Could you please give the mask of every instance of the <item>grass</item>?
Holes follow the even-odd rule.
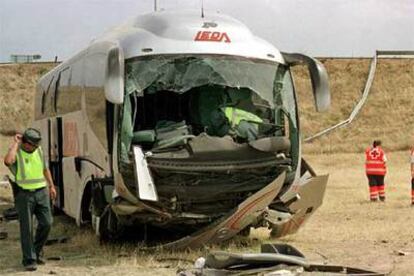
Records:
[[[298,247],[312,261],[363,267],[381,271],[393,271],[392,275],[410,275],[414,258],[414,209],[410,205],[410,193],[409,148],[413,143],[414,117],[409,114],[413,105],[414,73],[414,60],[395,60],[381,59],[378,64],[372,92],[364,108],[354,123],[304,146],[305,156],[318,173],[331,173],[324,204],[298,233],[279,240]],[[69,243],[53,245],[47,248],[47,256],[66,256],[63,261],[51,262],[38,273],[45,274],[53,270],[61,275],[86,274],[90,275],[109,274],[133,275],[137,273],[151,275],[171,275],[179,267],[188,266],[188,262],[178,260],[160,261],[159,258],[195,260],[198,256],[205,255],[207,251],[176,252],[172,254],[160,251],[154,254],[142,253],[136,243],[108,244],[101,246],[90,229],[78,229],[72,220],[64,217],[56,217],[52,235],[70,235],[71,239]],[[332,109],[327,113],[319,114],[314,111],[312,95],[305,68],[296,67],[295,72],[303,135],[305,137],[348,117],[363,89],[368,72],[369,59],[325,59],[324,63],[330,76],[332,99]],[[0,66],[0,133],[11,134],[14,130],[24,128],[32,118],[34,87],[39,75],[54,65]],[[363,167],[363,151],[374,139],[381,139],[389,160],[389,173],[386,179],[387,187],[387,203],[368,203],[368,189]],[[15,274],[20,274],[20,250],[18,240],[18,228],[16,223],[0,224],[0,228],[6,227],[10,235],[9,239],[0,241],[0,272]],[[276,242],[269,239],[267,229],[256,229],[248,239],[240,238],[228,244],[210,247],[215,250],[248,251],[256,252],[261,242]],[[0,136],[1,159],[7,149],[11,137]],[[0,188],[1,198],[10,198],[10,189]],[[7,169],[0,165],[0,175],[7,173]],[[401,250],[408,253],[403,256],[397,254]]]
[[[41,75],[52,68],[57,64],[26,64],[6,65],[0,66],[0,134],[11,134],[17,131],[21,131],[26,127],[33,118],[34,110],[34,94],[37,80],[39,79]]]
[[[69,275],[75,272],[79,274],[110,274],[122,273],[128,275],[138,271],[148,275],[172,275],[178,267],[187,267],[192,265],[186,260],[193,261],[200,256],[205,256],[209,250],[222,250],[236,252],[258,252],[261,243],[272,242],[285,242],[297,247],[310,260],[314,262],[345,265],[385,272],[393,270],[393,275],[410,275],[414,258],[414,210],[410,205],[410,173],[408,159],[409,152],[403,151],[388,153],[389,162],[388,166],[389,172],[386,178],[387,190],[387,202],[370,203],[367,182],[364,170],[364,154],[346,153],[342,154],[310,155],[305,156],[319,174],[331,173],[323,205],[299,232],[276,241],[269,239],[269,231],[263,228],[255,229],[248,238],[239,237],[226,244],[212,246],[203,250],[178,252],[171,253],[160,251],[148,253],[140,250],[140,245],[135,242],[126,242],[101,245],[89,228],[78,229],[73,220],[63,216],[56,217],[51,236],[67,235],[72,238],[68,243],[52,245],[46,248],[47,256],[63,256],[65,260],[52,262],[40,269],[42,273],[52,270],[62,275]],[[11,237],[5,241],[0,241],[1,247],[7,250],[0,250],[0,271],[15,273],[19,271],[20,252],[17,235],[17,224],[6,224]],[[398,251],[407,252],[406,256],[398,256]]]
[[[414,104],[414,77],[414,59],[379,59],[377,69],[370,95],[365,106],[352,124],[348,127],[337,130],[330,134],[304,146],[304,153],[321,153],[360,152],[375,139],[381,139],[385,148],[392,151],[407,150],[414,142],[414,117],[410,115],[411,108]],[[307,70],[303,67],[293,67],[300,113],[302,136],[306,137],[347,118],[361,95],[367,78],[370,63],[370,59],[322,59],[329,75],[332,103],[330,111],[323,113],[317,113],[314,108],[312,92]],[[16,65],[0,66],[0,133],[11,135],[14,131],[24,129],[33,117],[33,100],[36,82],[39,76],[55,66],[54,64],[29,64],[27,65]]]
[[[0,136],[0,181],[2,180],[2,176],[9,173],[9,171],[7,167],[3,165],[4,157],[5,156],[12,141],[12,137],[8,137],[1,135]]]
[[[377,69],[370,95],[360,113],[350,126],[336,130],[332,133],[304,146],[304,152],[309,153],[325,153],[360,152],[375,139],[383,140],[383,146],[390,151],[408,150],[414,142],[414,118],[411,114],[411,107],[414,103],[413,95],[414,91],[414,59],[379,59]],[[309,136],[319,131],[347,118],[362,93],[368,73],[369,59],[349,59],[339,60],[329,59],[324,62],[329,74],[332,99],[332,104],[330,112],[317,114],[313,107],[310,85],[305,78],[304,68],[298,68],[297,86],[299,105],[301,112],[301,122],[303,138]]]

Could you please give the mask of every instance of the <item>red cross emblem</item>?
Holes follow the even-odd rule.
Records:
[[[371,150],[369,154],[370,154],[370,155],[373,159],[377,159],[378,158],[380,154],[377,148],[375,148]]]

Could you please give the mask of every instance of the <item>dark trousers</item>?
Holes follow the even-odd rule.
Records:
[[[368,179],[370,192],[370,199],[372,200],[376,200],[379,194],[379,198],[382,200],[385,200],[385,185],[384,181],[385,175],[368,175],[370,174],[367,175]]]
[[[27,191],[19,188],[16,194],[15,201],[15,205],[18,213],[20,226],[20,238],[23,257],[22,264],[26,265],[34,263],[36,259],[41,253],[50,231],[53,219],[52,217],[48,189],[46,188],[34,191]],[[34,214],[38,222],[38,223],[34,239],[33,238],[33,216]]]

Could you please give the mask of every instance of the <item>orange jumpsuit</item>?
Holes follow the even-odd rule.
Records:
[[[380,200],[385,201],[385,188],[384,179],[387,171],[386,166],[386,162],[387,160],[384,152],[380,146],[374,147],[368,147],[365,152],[366,159],[365,166],[366,173],[369,182],[370,198],[371,201],[376,201],[379,195]]]

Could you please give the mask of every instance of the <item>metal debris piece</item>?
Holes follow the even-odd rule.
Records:
[[[373,276],[384,276],[390,274],[388,273],[381,273],[370,271],[364,269],[349,267],[333,265],[332,265],[311,264],[309,268],[305,269],[305,271],[310,272],[324,272],[335,273],[345,275],[354,275]]]
[[[397,251],[397,255],[401,256],[405,256],[410,254],[410,252],[399,250]]]
[[[73,260],[80,259],[89,259],[93,258],[92,256],[84,254],[69,254],[67,255],[61,256],[63,255],[47,257],[46,260],[53,261]]]
[[[53,256],[45,258],[50,261],[61,261],[63,260],[63,256]]]
[[[224,219],[216,222],[212,224],[192,235],[170,243],[163,245],[163,249],[169,249],[176,250],[184,248],[196,248],[209,243],[218,243],[232,237],[249,225],[260,215],[264,212],[266,208],[276,196],[280,190],[286,177],[286,173],[283,173],[270,184],[260,190],[248,198],[244,201]]]
[[[203,269],[205,267],[206,259],[203,257],[199,257],[194,263],[194,268],[199,269]]]
[[[261,247],[261,253],[267,253],[282,254],[286,255],[295,256],[303,258],[305,258],[305,256],[298,250],[294,247],[288,244],[262,244]]]
[[[206,262],[206,266],[211,268],[222,269],[230,269],[230,270],[235,268],[239,269],[245,267],[252,267],[284,264],[291,265],[296,265],[304,267],[309,267],[309,263],[302,257],[288,255],[275,253],[243,253],[241,254],[225,252],[214,252],[207,256]]]
[[[387,273],[379,273],[362,269],[350,267],[332,265],[312,264],[307,261],[302,253],[294,247],[287,244],[262,244],[261,249],[262,253],[242,253],[220,252],[213,252],[204,259],[203,257],[197,258],[193,269],[177,271],[177,275],[185,276],[190,275],[218,276],[223,275],[253,275],[280,276],[307,275],[317,273],[317,275],[355,275],[374,276],[387,275]]]
[[[7,239],[8,237],[8,233],[3,231],[1,232],[0,233],[0,240]]]
[[[9,208],[3,211],[3,216],[6,221],[17,220],[18,218],[18,214],[16,209],[14,208],[16,207],[12,207],[10,208]]]
[[[50,245],[58,243],[66,243],[69,239],[70,238],[66,236],[62,236],[60,237],[50,238],[46,241],[45,245]]]

